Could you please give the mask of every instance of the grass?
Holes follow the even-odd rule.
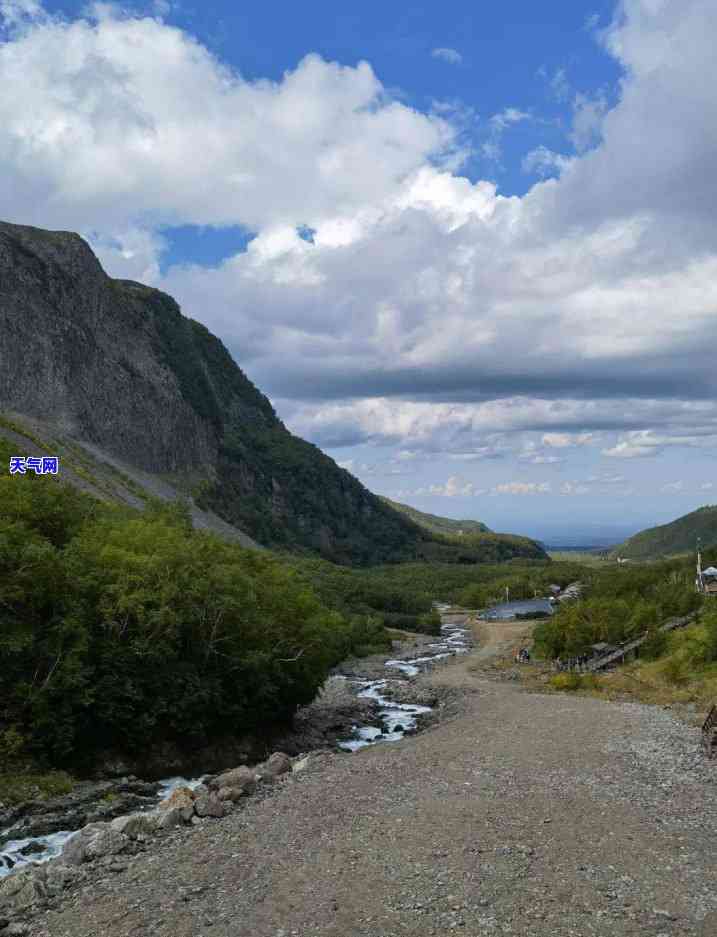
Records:
[[[7,806],[15,805],[28,800],[45,799],[66,794],[71,791],[75,783],[72,777],[64,771],[54,771],[46,773],[0,773],[0,804]]]

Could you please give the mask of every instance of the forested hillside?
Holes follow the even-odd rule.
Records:
[[[717,505],[702,507],[667,524],[645,530],[635,535],[613,550],[613,555],[634,559],[651,559],[688,552],[694,552],[699,538],[705,548],[717,544]]]
[[[474,520],[457,520],[427,513],[402,503],[394,501],[386,497],[380,497],[383,501],[395,510],[405,515],[415,523],[435,533],[458,536],[477,533],[490,532],[489,528],[481,522]]]

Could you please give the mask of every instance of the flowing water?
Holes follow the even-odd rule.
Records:
[[[388,679],[372,680],[351,680],[359,698],[375,699],[380,707],[378,714],[381,725],[354,726],[352,738],[338,742],[341,749],[352,752],[377,743],[397,741],[417,729],[418,717],[431,711],[433,707],[416,704],[394,702],[380,693],[388,684]],[[388,659],[385,663],[385,668],[395,676],[401,674],[409,686],[411,678],[425,671],[438,662],[468,652],[471,643],[470,630],[454,623],[442,624],[440,639],[426,646],[434,653],[407,660]],[[28,865],[44,863],[60,855],[64,844],[77,830],[69,830],[25,839],[10,840],[0,847],[0,878]],[[157,795],[157,803],[167,797],[178,787],[194,788],[203,782],[205,776],[191,779],[176,776],[162,780]],[[445,612],[449,606],[436,605],[438,612]],[[0,829],[0,841],[4,834]]]
[[[418,704],[397,703],[380,693],[388,684],[388,679],[374,680],[352,680],[359,698],[372,698],[380,704],[378,715],[381,725],[354,726],[352,737],[338,743],[341,749],[353,752],[365,747],[383,742],[397,741],[416,730],[419,716],[432,711],[432,707]],[[427,645],[435,653],[407,660],[388,659],[384,666],[390,671],[396,671],[409,680],[438,662],[459,654],[467,653],[471,642],[469,629],[454,623],[446,623],[441,626],[441,640]],[[449,606],[440,605],[436,608],[444,613]]]
[[[30,864],[41,864],[59,856],[67,840],[75,834],[76,830],[67,830],[45,835],[8,841],[0,847],[0,879]],[[188,787],[194,790],[206,777],[191,779],[176,776],[159,781],[160,786],[157,792],[157,803],[169,796],[177,787]],[[0,840],[4,832],[0,831]]]

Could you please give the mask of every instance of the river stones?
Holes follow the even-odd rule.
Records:
[[[157,828],[159,831],[170,829],[188,822],[185,818],[185,810],[182,808],[175,807],[163,810],[157,815]]]
[[[68,865],[76,865],[109,855],[114,855],[123,851],[129,843],[129,837],[114,829],[107,823],[92,823],[84,827],[64,844],[62,855],[62,860]]]
[[[257,767],[257,771],[261,775],[262,779],[270,781],[283,774],[291,772],[292,768],[292,762],[288,755],[282,752],[275,752],[267,760]]]
[[[257,781],[256,772],[245,766],[240,766],[218,776],[209,782],[210,789],[220,790],[224,788],[237,792],[236,796],[223,798],[234,800],[243,795],[249,795],[255,790]]]
[[[208,817],[220,818],[224,816],[225,812],[224,804],[215,792],[203,794],[196,799],[194,803],[194,809],[197,816],[201,818]]]
[[[168,810],[179,809],[181,818],[186,822],[189,822],[194,814],[194,804],[195,796],[192,790],[186,787],[181,787],[175,789],[170,796],[161,802],[159,806],[159,810]]]
[[[127,836],[131,839],[136,839],[141,836],[145,836],[155,832],[158,826],[158,818],[156,814],[148,813],[135,813],[112,820],[110,824],[111,829]]]

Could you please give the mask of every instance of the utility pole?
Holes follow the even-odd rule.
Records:
[[[701,540],[698,536],[697,541],[697,574],[696,585],[699,592],[703,591],[702,563],[701,556]]]

